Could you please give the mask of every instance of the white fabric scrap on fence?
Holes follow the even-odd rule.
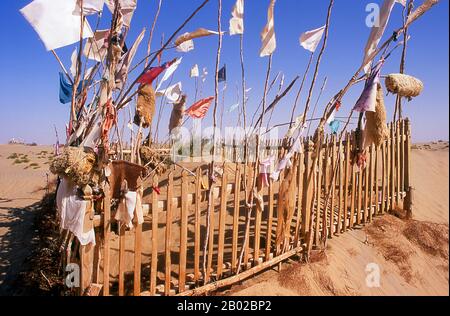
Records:
[[[61,229],[66,229],[73,233],[78,239],[83,246],[91,243],[95,246],[95,233],[93,228],[87,232],[83,232],[85,215],[88,202],[79,198],[77,195],[77,187],[67,179],[62,178],[57,193],[56,200],[59,217],[60,217]]]

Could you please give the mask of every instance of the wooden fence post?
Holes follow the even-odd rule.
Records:
[[[194,282],[198,282],[200,275],[200,257],[201,235],[201,203],[202,181],[202,170],[200,166],[196,171],[195,194],[195,222],[194,253]]]
[[[159,211],[158,198],[158,194],[157,190],[153,189],[152,194],[152,215],[151,213],[152,219],[152,238],[151,236],[152,248],[150,278],[150,295],[155,295],[156,291],[157,272],[158,250],[158,221]],[[159,186],[158,176],[156,174],[153,178],[153,187],[156,188]]]
[[[405,170],[404,175],[404,185],[406,189],[406,193],[405,202],[404,208],[407,214],[407,218],[412,218],[413,208],[413,189],[411,183],[411,137],[410,122],[407,118],[404,123],[405,123],[404,129],[405,133],[405,140],[404,147],[405,145],[404,153],[405,161],[404,166]]]
[[[180,237],[179,260],[179,280],[178,284],[180,293],[185,291],[186,277],[187,250],[188,219],[188,185],[189,187],[188,178],[188,174],[186,170],[183,170],[181,174],[181,214]]]
[[[222,276],[224,255],[225,231],[225,227],[227,204],[227,196],[228,174],[228,165],[226,162],[223,166],[223,171],[221,187],[219,217],[218,243],[218,248],[217,271],[217,277],[219,280]]]
[[[302,207],[302,223],[303,223],[301,232],[304,239],[309,233],[311,229],[310,224],[312,205],[313,188],[312,185],[308,186],[308,183],[313,183],[312,179],[314,176],[315,171],[312,164],[312,154],[308,143],[305,153],[305,175],[303,181]]]
[[[234,200],[233,221],[232,244],[232,254],[231,258],[232,262],[232,272],[237,271],[238,255],[238,249],[239,227],[240,206],[241,184],[242,179],[241,170],[241,164],[237,162],[236,167],[235,181],[234,194]]]
[[[164,286],[165,295],[168,296],[170,295],[171,285],[171,245],[172,247],[171,238],[172,215],[173,201],[173,168],[169,173],[168,177],[167,192],[167,200],[166,221],[165,244],[165,288]]]
[[[104,196],[103,205],[103,229],[104,237],[103,235],[104,240],[103,244],[104,248],[103,253],[103,296],[109,296],[109,291],[110,283],[109,285],[110,271],[110,242],[111,220],[111,194],[109,185],[107,181],[103,187]]]

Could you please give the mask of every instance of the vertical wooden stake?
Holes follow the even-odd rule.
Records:
[[[202,183],[201,178],[202,180],[202,170],[199,166],[196,173],[196,177],[195,206],[195,222],[194,253],[194,280],[197,284],[200,276],[200,246],[201,240],[200,236],[201,230],[200,231],[201,221],[201,201]]]
[[[188,176],[187,172],[183,169],[181,176],[182,177],[181,181],[181,215],[180,238],[180,250],[179,257],[180,255],[179,268],[179,289],[180,293],[185,292],[186,276],[187,248],[188,219],[188,207],[187,203],[188,199]]]
[[[150,281],[150,295],[155,295],[156,291],[157,272],[158,252],[158,223],[159,209],[158,194],[155,189],[152,192],[152,234],[151,238],[152,246],[151,262]],[[158,177],[157,175],[153,177],[153,187],[158,187],[159,185]]]
[[[217,277],[219,280],[222,276],[224,255],[225,231],[227,204],[227,196],[228,174],[228,164],[225,163],[223,167],[223,173],[221,187],[220,207],[219,214],[219,227],[218,238],[219,236],[218,245],[218,251],[217,272]]]
[[[320,231],[321,207],[322,179],[323,159],[322,152],[321,148],[322,144],[319,144],[319,148],[317,162],[318,168],[317,173],[318,173],[317,177],[318,177],[317,183],[316,194],[316,206],[315,227],[315,236],[314,243],[316,247],[319,246]]]
[[[137,224],[135,224],[134,257],[134,283],[133,281],[134,287],[134,296],[140,296],[141,292],[141,271],[142,249],[142,224],[135,223]],[[141,204],[142,202],[142,193],[137,192],[137,194],[141,194]],[[143,189],[138,189],[141,190]]]
[[[164,288],[166,297],[170,295],[171,285],[171,245],[172,247],[171,240],[172,219],[173,205],[173,170],[171,170],[168,175],[167,194],[167,199],[166,222],[165,247],[165,286]]]
[[[104,196],[103,205],[104,217],[103,224],[104,240],[103,244],[104,248],[103,253],[103,296],[109,296],[110,291],[110,281],[109,283],[110,275],[110,242],[111,220],[111,195],[110,188],[108,182],[105,182],[105,184],[103,187]]]
[[[343,172],[345,172],[344,167],[344,160],[343,162],[344,156],[342,144],[342,141],[339,141],[338,150],[338,154],[337,158],[339,163],[338,177],[339,181],[338,210],[338,216],[336,232],[338,234],[340,234],[342,230],[342,223],[344,223],[344,228],[345,226],[346,218],[345,214],[346,210],[343,206],[343,189],[345,180],[345,176],[343,176]],[[344,220],[342,219],[343,215],[344,212]]]
[[[241,174],[241,165],[236,163],[236,168],[234,194],[234,201],[233,222],[232,245],[232,270],[234,273],[237,269],[238,244],[239,232],[239,225],[240,205],[241,183],[242,179]]]
[[[302,200],[303,196],[303,192],[304,166],[304,154],[303,152],[299,154],[298,165],[298,171],[297,184],[296,182],[297,188],[297,194],[298,198],[297,203],[297,209],[296,224],[294,240],[294,248],[295,248],[299,246],[299,239],[300,227],[302,216],[302,206],[303,202]],[[269,194],[269,204],[270,202],[270,192]],[[304,223],[301,224],[304,225]]]
[[[350,134],[346,133],[345,141],[346,143],[345,148],[344,165],[345,163],[344,172],[344,202],[343,206],[344,216],[344,222],[343,229],[344,233],[347,229],[348,217],[348,211],[349,213],[348,206],[349,206],[348,199],[348,192],[349,184],[348,186],[349,179],[350,149]],[[352,187],[352,191],[354,190]]]
[[[390,182],[391,180],[390,187],[390,211],[393,211],[395,207],[395,185],[396,181],[395,176],[395,169],[396,164],[395,159],[395,150],[396,146],[394,136],[394,123],[391,123],[390,128],[391,142],[390,163],[391,161],[390,170]]]

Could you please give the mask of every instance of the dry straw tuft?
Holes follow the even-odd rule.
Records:
[[[294,167],[289,169],[285,170],[285,176],[281,184],[280,189],[279,196],[280,198],[278,208],[278,223],[276,233],[276,242],[278,248],[280,246],[285,247],[289,244],[290,232],[291,223],[293,218],[295,207],[295,191],[296,171]],[[295,158],[293,164],[295,166],[297,162]],[[277,249],[278,251],[281,249]]]
[[[171,115],[169,125],[169,131],[171,134],[173,130],[178,127],[181,126],[183,117],[185,111],[186,95],[182,95],[180,99],[176,104],[175,102]]]
[[[96,163],[96,156],[92,153],[84,152],[83,148],[73,147],[67,147],[60,156],[54,158],[50,165],[50,171],[53,173],[63,177],[68,177],[71,181],[80,186],[86,185],[93,181],[95,173],[94,167]]]
[[[388,137],[388,131],[386,119],[386,111],[384,101],[383,91],[382,86],[378,84],[375,112],[366,112],[366,123],[364,133],[364,140],[366,146],[371,146],[373,143],[377,146],[381,145]]]
[[[135,125],[140,125],[141,120],[144,128],[148,128],[151,125],[155,111],[155,93],[153,87],[148,84],[139,89],[137,105],[136,114],[134,121]]]
[[[386,87],[389,92],[399,95],[401,97],[405,97],[410,98],[418,96],[422,92],[424,87],[422,82],[418,79],[408,75],[400,74],[391,74],[386,77],[385,82]]]
[[[140,149],[140,155],[142,160],[144,164],[149,166],[152,170],[156,169],[156,173],[159,175],[163,174],[167,171],[168,167],[169,160],[167,156],[162,154],[158,151],[150,147],[146,146],[142,146]]]

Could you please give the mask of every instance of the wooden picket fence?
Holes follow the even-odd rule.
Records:
[[[222,175],[213,191],[213,206],[211,214],[207,219],[207,188],[205,184],[206,166],[172,168],[164,178],[156,176],[144,183],[145,199],[148,211],[143,225],[135,225],[134,229],[127,231],[111,220],[111,206],[106,196],[101,218],[96,222],[97,230],[103,242],[96,244],[100,259],[94,265],[93,282],[103,288],[102,295],[201,295],[246,279],[291,257],[304,253],[310,242],[313,247],[320,247],[325,238],[334,238],[356,227],[370,223],[373,219],[402,205],[406,210],[411,208],[410,157],[411,137],[409,120],[402,120],[389,124],[390,135],[382,146],[368,148],[366,166],[363,170],[351,162],[355,141],[355,132],[347,133],[342,141],[338,142],[336,136],[327,136],[318,153],[317,165],[313,166],[313,154],[308,146],[294,160],[293,170],[296,174],[295,183],[295,210],[289,222],[290,231],[289,245],[280,251],[280,244],[276,240],[276,230],[278,223],[278,203],[284,197],[277,196],[283,179],[277,182],[270,181],[269,187],[260,188],[263,204],[262,209],[253,209],[248,234],[248,242],[244,245],[246,214],[246,198],[243,186],[244,176],[250,179],[253,168],[229,162],[224,162]],[[204,251],[207,221],[210,227],[206,254]],[[239,254],[244,246],[243,259],[238,273]],[[308,187],[308,175],[315,179]],[[280,147],[277,154],[282,155],[285,149]]]

